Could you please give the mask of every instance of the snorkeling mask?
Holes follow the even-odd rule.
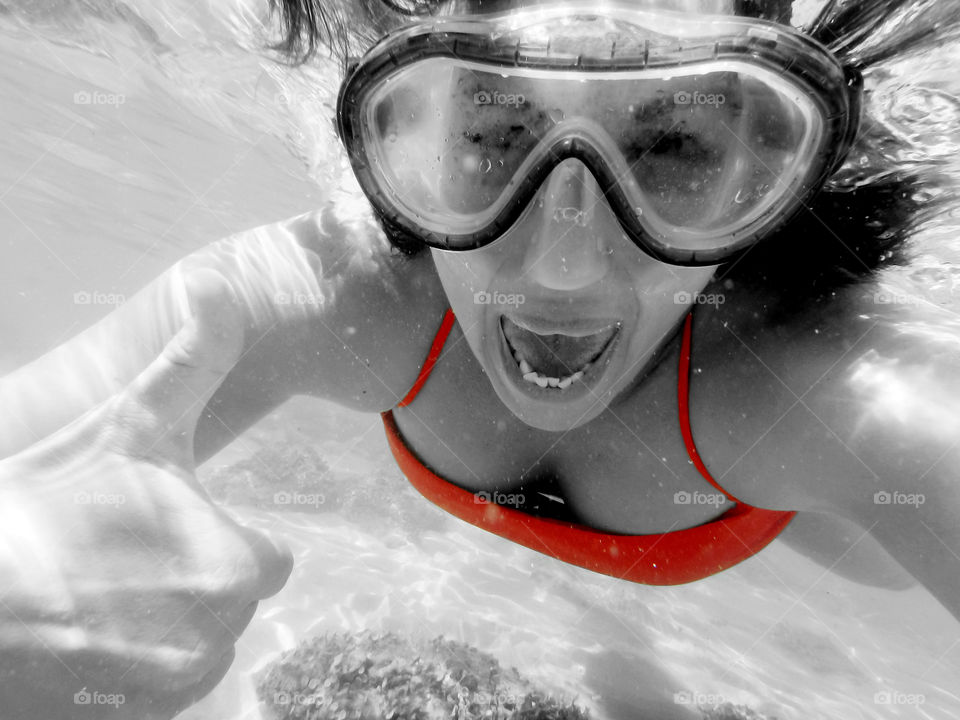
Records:
[[[442,250],[472,250],[498,240],[525,212],[544,181],[559,162],[576,157],[591,171],[628,237],[650,256],[675,265],[711,265],[730,260],[783,224],[811,198],[844,159],[858,130],[862,81],[857,71],[847,71],[824,46],[790,28],[766,21],[726,16],[699,16],[618,5],[572,4],[532,7],[495,15],[435,17],[389,33],[349,70],[338,99],[338,130],[361,186],[386,227]]]

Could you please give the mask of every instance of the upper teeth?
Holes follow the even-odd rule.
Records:
[[[587,363],[583,368],[568,376],[562,378],[546,376],[534,370],[527,360],[522,357],[515,349],[513,354],[525,381],[535,384],[542,388],[553,387],[551,388],[565,389],[569,387],[574,381],[579,380],[583,377],[585,372],[592,366],[592,362]]]

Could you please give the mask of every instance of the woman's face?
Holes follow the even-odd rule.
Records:
[[[451,305],[468,342],[502,402],[525,423],[546,430],[562,432],[592,420],[639,380],[657,357],[657,353],[689,309],[689,299],[703,291],[716,269],[669,266],[643,253],[626,237],[588,168],[573,158],[558,164],[518,222],[497,241],[481,249],[463,252],[433,251],[433,257]]]
[[[659,358],[659,352],[689,311],[690,298],[700,294],[713,277],[716,267],[694,268],[667,265],[645,254],[628,239],[589,169],[577,159],[567,159],[555,167],[517,222],[498,241],[478,250],[455,252],[431,251],[446,293],[470,346],[502,402],[526,424],[549,431],[564,431],[591,421],[636,385]],[[445,161],[450,177],[446,192],[457,193],[460,186],[482,192],[476,182],[456,183],[457,173],[469,172],[469,143],[462,143]],[[466,85],[461,98],[455,89],[443,116],[469,118],[475,88]],[[464,198],[446,198],[466,205],[483,201],[464,191]],[[721,13],[728,3],[717,1],[708,10]],[[501,165],[511,166],[508,149]],[[458,127],[447,130],[470,137]],[[685,3],[670,3],[675,10]],[[665,6],[665,2],[645,4]]]

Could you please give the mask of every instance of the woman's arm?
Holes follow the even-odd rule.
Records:
[[[846,398],[852,406],[843,434],[850,451],[866,469],[837,500],[843,511],[865,529],[960,621],[960,324],[954,314],[916,299],[915,304],[887,307],[870,333],[877,336],[850,365],[845,375]]]
[[[290,325],[270,296],[273,288],[305,284],[310,270],[305,253],[280,226],[272,226],[233,236],[186,257],[106,318],[33,362],[0,379],[0,407],[5,408],[0,420],[0,457],[10,456],[62,427],[123,388],[154,359],[183,324],[189,314],[188,297],[192,274],[201,269],[215,270],[225,277],[243,302],[246,339],[242,357],[232,375],[259,376],[259,382],[247,382],[242,403],[233,402],[229,395],[223,398],[230,409],[222,419],[233,428],[243,428],[285,397],[282,377],[264,370],[271,367],[270,355],[277,355],[286,342],[284,331]]]
[[[186,257],[102,321],[32,363],[0,379],[0,458],[12,455],[62,427],[123,388],[153,360],[189,317],[189,300],[205,271],[214,271],[226,279],[238,299],[245,325],[244,346],[239,359],[207,406],[196,433],[195,455],[201,463],[293,393],[317,395],[364,412],[390,409],[413,382],[423,354],[445,308],[445,298],[428,252],[408,259],[393,252],[365,204],[352,208],[343,203],[285,221],[240,233]]]
[[[706,455],[717,468],[724,486],[757,506],[832,514],[855,521],[868,535],[855,535],[850,543],[874,539],[960,620],[960,322],[955,314],[915,297],[874,283],[851,288],[801,319],[755,332],[733,327],[737,349],[707,385],[699,401],[715,409],[710,424],[701,420]],[[710,436],[710,427],[737,427],[734,443],[723,432]],[[837,549],[837,558],[852,548],[848,546]],[[750,392],[743,392],[745,378],[750,379]]]

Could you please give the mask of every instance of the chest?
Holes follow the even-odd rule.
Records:
[[[499,401],[465,343],[451,346],[412,405],[394,412],[405,442],[430,470],[456,485],[471,491],[523,498],[527,506],[610,532],[647,534],[700,525],[724,513],[730,506],[729,501],[703,478],[691,461],[681,430],[678,396],[678,348],[671,348],[641,383],[592,422],[564,433],[540,431],[521,422]]]

